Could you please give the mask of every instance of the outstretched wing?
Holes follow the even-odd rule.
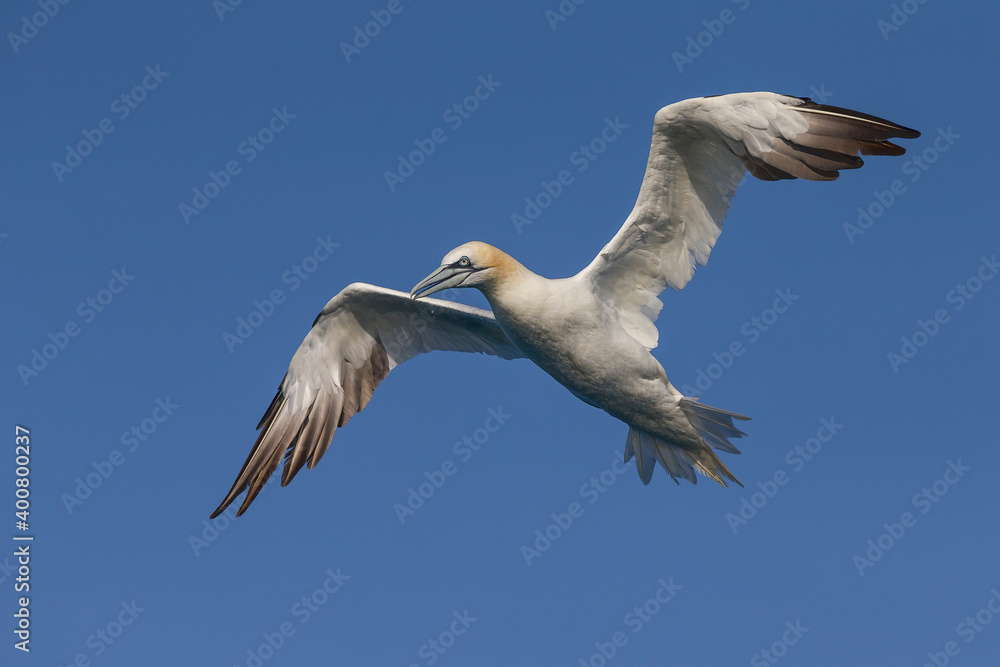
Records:
[[[406,293],[356,282],[343,290],[324,307],[292,359],[277,393],[257,427],[260,433],[233,486],[212,517],[224,511],[242,491],[248,492],[236,516],[242,515],[286,455],[281,486],[287,485],[304,464],[313,469],[330,444],[335,431],[368,403],[376,387],[395,366],[419,354],[436,350],[486,353],[508,359],[522,358],[522,354],[507,338],[489,311],[435,299],[412,300]]]
[[[915,138],[919,132],[876,117],[837,107],[817,104],[808,99],[758,92],[691,99],[664,107],[655,114],[649,159],[637,201],[622,228],[579,277],[590,282],[599,298],[618,311],[622,325],[633,337],[651,349],[657,345],[658,333],[654,323],[663,304],[656,296],[668,285],[679,291],[692,278],[696,263],[704,266],[719,235],[737,186],[747,171],[763,180],[802,178],[810,180],[835,180],[839,170],[858,168],[864,163],[857,155],[902,155],[905,150],[887,140],[894,137]]]

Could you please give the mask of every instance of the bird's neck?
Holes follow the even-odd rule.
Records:
[[[491,280],[478,286],[495,312],[502,311],[506,312],[523,311],[531,302],[536,302],[550,281],[536,274],[508,255],[502,254],[494,264],[494,272]]]

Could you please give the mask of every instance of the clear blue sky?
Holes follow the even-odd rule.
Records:
[[[523,3],[349,2],[328,6],[272,3],[62,4],[17,0],[0,9],[5,207],[0,222],[0,271],[4,286],[4,428],[0,592],[4,628],[0,662],[12,665],[706,665],[923,665],[931,655],[956,665],[984,665],[1000,653],[996,410],[1000,279],[993,279],[1000,240],[994,199],[997,89],[988,71],[998,60],[996,7],[941,3],[844,2],[817,6],[749,0],[690,3],[564,3],[564,22],[556,0]],[[706,402],[752,416],[740,455],[724,458],[746,489],[672,483],[661,469],[647,488],[621,459],[627,427],[579,401],[528,362],[439,352],[394,370],[368,408],[340,432],[320,465],[285,488],[270,484],[242,518],[205,523],[237,473],[292,354],[325,302],[353,280],[407,290],[467,239],[493,242],[545,276],[572,275],[595,255],[631,210],[645,163],[654,112],[687,97],[751,90],[784,91],[875,114],[923,131],[904,158],[874,158],[834,183],[748,181],[742,186],[712,258],[683,292],[664,294],[657,354],[676,386],[698,386]],[[14,649],[15,423],[30,428],[31,654]],[[580,153],[609,123],[619,128],[599,156]],[[529,198],[547,205],[528,226],[513,224]],[[563,169],[573,177],[553,201],[538,197]],[[424,482],[425,501],[410,515],[397,511]],[[411,171],[398,157],[434,145]],[[468,303],[483,304],[478,294],[447,294]]]

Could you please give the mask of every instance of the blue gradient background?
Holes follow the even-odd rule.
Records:
[[[964,637],[957,626],[984,608],[999,583],[996,491],[1000,281],[989,282],[959,311],[946,296],[1000,249],[994,199],[996,83],[983,73],[998,61],[996,7],[928,2],[885,39],[877,21],[891,21],[891,3],[585,3],[553,30],[544,14],[558,3],[401,2],[402,11],[348,64],[339,46],[386,4],[346,2],[333,7],[246,1],[223,15],[205,0],[167,5],[69,3],[15,53],[8,37],[0,48],[4,209],[0,219],[5,361],[0,540],[14,536],[14,424],[31,427],[32,652],[14,650],[13,541],[1,551],[2,664],[180,665],[252,665],[268,633],[294,628],[263,665],[602,665],[599,645],[625,638],[607,665],[772,665],[759,651],[782,653],[781,665],[921,665],[954,640],[957,665],[987,665],[1000,653],[1000,621]],[[665,294],[657,355],[678,387],[714,371],[705,402],[750,415],[742,456],[724,458],[746,489],[673,484],[660,469],[646,488],[632,469],[608,474],[624,446],[626,426],[579,401],[529,363],[457,354],[426,355],[399,367],[336,439],[321,464],[284,489],[270,484],[243,518],[205,526],[253,443],[255,427],[299,343],[325,302],[353,280],[407,290],[467,239],[495,243],[544,276],[575,274],[608,241],[632,207],[645,163],[654,112],[687,97],[749,90],[809,95],[922,130],[905,158],[873,158],[835,183],[744,183],[710,262],[683,292]],[[383,174],[439,126],[449,138],[392,193]],[[520,234],[510,219],[564,168],[573,171],[573,183]],[[188,225],[177,209],[233,158],[243,169]],[[116,128],[60,183],[51,165],[107,116]],[[458,471],[402,525],[393,508],[449,459]],[[232,353],[222,338],[275,288],[286,300]],[[951,319],[895,373],[886,357],[940,308]],[[71,321],[81,330],[38,375],[23,382],[18,369]],[[726,519],[780,470],[789,480],[735,535]],[[502,85],[456,130],[441,117],[489,75]],[[574,150],[598,136],[608,117],[628,126],[583,173],[570,161]],[[906,511],[917,522],[861,576],[855,561]],[[295,119],[250,163],[237,147],[285,107]],[[844,228],[898,179],[905,189],[867,231],[850,242]],[[583,512],[530,566],[521,551],[574,502]],[[124,268],[135,278],[89,324],[77,307]],[[170,74],[122,121],[110,104],[142,81],[148,65]],[[295,290],[281,277],[313,252],[319,236],[340,246]],[[800,470],[785,459],[831,418],[844,427]],[[117,449],[122,464],[70,512],[64,498]],[[925,513],[912,500],[958,460],[970,469]],[[779,288],[800,298],[753,343],[743,327],[770,307]],[[133,452],[121,436],[153,415],[157,398],[180,406]],[[511,415],[466,462],[452,448],[484,427],[491,408]],[[681,588],[637,629],[633,609],[655,596],[660,578]],[[708,27],[725,27],[681,72],[672,58]],[[0,10],[2,32],[18,31],[37,3],[17,0]],[[465,612],[476,621],[441,655],[429,647]],[[720,374],[709,366],[736,340],[747,350]],[[925,151],[936,160],[914,181],[904,165]],[[336,568],[349,577],[333,595],[316,593]],[[123,604],[143,609],[128,627],[116,627]],[[602,494],[583,488],[602,474],[616,481]],[[950,129],[958,138],[939,153],[934,139]],[[809,629],[790,647],[786,623]],[[450,298],[482,305],[479,294],[451,293]],[[302,597],[325,600],[305,617]],[[109,645],[95,633],[122,631]],[[733,22],[712,24],[728,8]]]

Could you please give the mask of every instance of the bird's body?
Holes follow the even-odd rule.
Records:
[[[580,398],[602,408],[601,391],[626,365],[633,366],[643,357],[648,357],[655,362],[646,350],[617,326],[616,318],[578,278],[547,279],[519,266],[514,278],[504,281],[503,286],[485,286],[482,290],[501,329],[526,357]]]
[[[615,312],[599,299],[581,275],[560,279],[546,279],[519,265],[500,286],[484,286],[482,290],[501,329],[522,354],[580,399],[641,430],[668,436],[675,432],[680,395],[668,382],[666,373],[657,359],[622,327]],[[463,251],[487,244],[467,244]],[[496,248],[489,247],[488,252],[500,253]]]
[[[629,426],[625,460],[635,457],[639,477],[648,484],[657,460],[675,481],[679,476],[695,483],[697,471],[724,485],[726,479],[739,483],[714,452],[740,453],[729,441],[745,435],[732,422],[749,418],[705,405],[680,393],[669,381],[663,367],[650,352],[659,341],[655,321],[663,305],[657,296],[667,285],[679,290],[691,279],[696,264],[706,264],[738,184],[747,171],[763,180],[791,179],[834,180],[840,169],[858,168],[862,163],[856,154],[899,155],[905,151],[886,139],[919,136],[915,131],[873,116],[772,93],[746,93],[682,101],[657,111],[649,158],[637,202],[622,228],[589,265],[573,277],[552,279],[536,274],[499,249],[481,242],[467,243],[446,254],[439,268],[407,294],[355,282],[327,303],[291,361],[285,378],[258,427],[260,434],[235,483],[213,516],[220,514],[243,490],[249,490],[238,513],[244,512],[284,457],[283,486],[305,465],[315,467],[337,430],[368,403],[378,383],[398,364],[418,354],[435,350],[482,352],[508,359],[527,358],[583,401],[601,409]],[[493,312],[423,297],[449,287],[476,287],[485,295]]]

